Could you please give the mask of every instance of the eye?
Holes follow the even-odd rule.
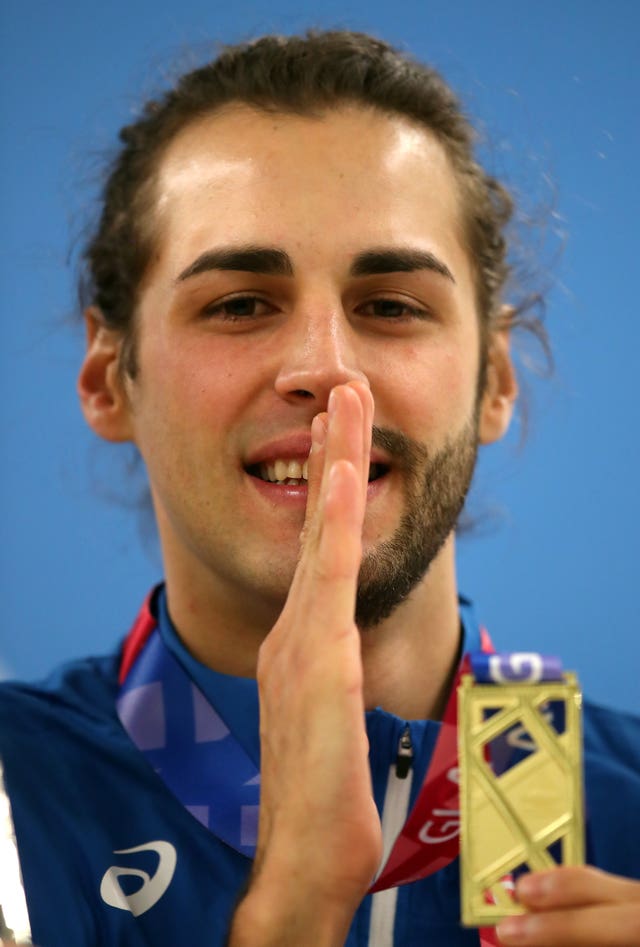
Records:
[[[275,311],[273,306],[257,296],[245,294],[218,300],[204,307],[202,311],[203,315],[210,318],[215,317],[228,321],[238,321],[268,315]]]
[[[407,321],[415,319],[430,319],[432,314],[429,309],[398,299],[389,297],[374,299],[362,304],[357,311],[363,315],[393,321]]]

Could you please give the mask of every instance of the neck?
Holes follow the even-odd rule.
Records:
[[[422,581],[388,619],[372,629],[362,631],[362,656],[364,672],[364,698],[366,710],[380,707],[405,719],[438,719],[442,716],[457,663],[460,640],[460,625],[455,578],[454,539],[451,535]],[[212,584],[210,574],[197,581],[192,564],[187,576],[178,569],[167,568],[167,597],[172,620],[185,645],[197,660],[218,672],[245,677],[255,677],[259,647],[278,617],[283,603],[261,600],[224,583]]]
[[[180,560],[165,556],[167,603],[172,622],[186,648],[202,664],[224,674],[242,677],[255,677],[259,648],[281,612],[284,603],[248,594],[245,589],[211,576],[210,572],[199,568],[198,563],[188,562],[186,570]]]
[[[362,634],[362,654],[364,670],[364,696],[366,709],[381,708],[405,719],[438,719],[442,717],[459,657],[460,639],[460,624],[454,566],[454,543],[451,537],[419,586],[385,623]]]

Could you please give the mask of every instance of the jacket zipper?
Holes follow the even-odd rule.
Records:
[[[390,766],[385,795],[382,816],[382,828],[383,856],[381,865],[385,864],[393,845],[404,825],[408,814],[413,773],[414,754],[410,729],[407,724],[400,737],[395,762]],[[373,947],[393,947],[393,936],[398,889],[395,887],[375,893],[372,898],[368,946]]]
[[[413,763],[413,747],[411,737],[410,727],[407,725],[400,738],[398,748],[395,767],[396,775],[399,779],[406,779],[408,774],[412,767]]]

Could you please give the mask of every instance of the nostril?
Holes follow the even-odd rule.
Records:
[[[291,394],[307,399],[315,397],[310,391],[303,389],[297,389],[291,392]]]

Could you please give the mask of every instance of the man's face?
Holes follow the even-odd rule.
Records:
[[[310,447],[310,424],[337,383],[366,378],[375,400],[372,472],[364,530],[363,585],[370,590],[359,602],[360,618],[368,625],[395,603],[377,601],[380,591],[408,574],[417,582],[453,527],[473,470],[478,432],[479,331],[472,270],[464,245],[456,181],[441,146],[427,133],[399,118],[350,107],[317,118],[266,114],[238,105],[192,125],[175,138],[160,166],[154,224],[159,246],[143,281],[137,315],[137,376],[128,385],[130,430],[147,464],[167,571],[228,600],[254,598],[281,605],[294,572],[306,500],[303,465]]]

